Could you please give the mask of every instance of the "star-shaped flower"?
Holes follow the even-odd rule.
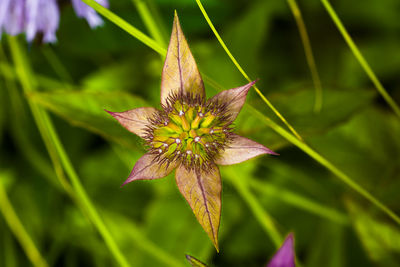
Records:
[[[176,181],[180,191],[191,207],[197,219],[211,239],[218,252],[218,230],[220,222],[221,206],[221,183],[219,170],[217,165],[229,165],[239,163],[262,154],[276,154],[271,150],[251,140],[233,133],[232,123],[236,118],[244,103],[248,91],[255,82],[250,83],[243,86],[224,91],[207,100],[205,94],[204,85],[196,64],[180,26],[176,12],[172,32],[162,74],[161,87],[161,111],[151,107],[139,108],[122,112],[108,112],[127,129],[145,140],[148,152],[137,161],[125,184],[137,180],[149,180],[161,178],[166,176],[176,169]]]

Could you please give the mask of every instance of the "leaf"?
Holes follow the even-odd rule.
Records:
[[[134,149],[140,149],[139,142],[140,138],[125,130],[121,129],[121,126],[108,114],[103,110],[106,109],[116,111],[122,111],[149,105],[143,100],[130,94],[121,92],[96,92],[74,91],[58,91],[49,93],[35,93],[28,95],[32,100],[61,116],[72,124],[79,126],[101,135],[106,138]]]
[[[368,212],[351,200],[347,200],[346,204],[351,216],[354,227],[366,251],[371,259],[382,264],[384,262],[388,266],[397,266],[400,262],[393,257],[396,253],[398,257],[400,253],[400,231],[395,227],[385,222],[379,221],[371,217],[370,213]]]
[[[221,210],[221,184],[220,175],[218,167],[214,165],[210,167],[210,169],[206,171],[201,171],[193,170],[189,171],[183,166],[178,167],[176,173],[176,182],[181,193],[185,198],[191,207],[197,219],[214,244],[215,248],[219,251],[218,244],[218,231],[220,222]]]
[[[186,258],[190,264],[194,267],[208,267],[208,266],[199,260],[192,256],[188,255],[186,255]]]
[[[195,61],[187,43],[186,39],[182,31],[177,14],[175,13],[173,27],[167,53],[162,73],[161,88],[161,103],[166,104],[167,97],[174,93],[183,92],[197,94],[203,97],[205,97],[204,85]]]

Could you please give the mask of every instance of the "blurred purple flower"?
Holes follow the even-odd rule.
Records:
[[[56,0],[26,0],[26,37],[29,42],[33,41],[37,33],[43,33],[43,42],[48,43],[52,43],[57,40],[56,36],[56,32],[58,28],[59,22],[59,11]]]
[[[294,242],[294,238],[292,233],[290,233],[280,248],[275,254],[266,267],[295,267],[295,263]]]
[[[48,43],[56,42],[56,32],[58,28],[60,17],[57,0],[0,0],[0,38],[3,31],[10,35],[17,35],[22,33],[26,33],[26,38],[30,43],[35,38],[36,34],[41,33],[43,34],[43,42]],[[84,17],[92,28],[96,27],[102,24],[103,22],[99,15],[90,7],[80,0],[71,0],[76,13],[78,17]],[[108,0],[95,0],[100,4],[108,8]]]
[[[88,22],[91,28],[94,28],[103,24],[103,21],[93,8],[92,8],[85,3],[80,0],[72,0],[72,4],[76,13],[78,17],[83,18],[85,18]],[[95,0],[104,7],[108,7],[108,0]]]

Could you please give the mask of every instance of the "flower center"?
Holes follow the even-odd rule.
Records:
[[[151,125],[148,130],[148,134],[149,138],[146,139],[150,152],[161,155],[158,157],[162,161],[166,160],[169,162],[177,161],[183,164],[189,169],[198,168],[206,169],[215,158],[224,148],[229,141],[232,130],[231,123],[227,118],[225,108],[217,103],[206,103],[203,98],[189,94],[190,95],[173,95],[168,98],[167,105],[163,106],[163,111],[159,112],[150,121]]]

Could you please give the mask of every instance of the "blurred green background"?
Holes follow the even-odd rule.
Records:
[[[0,184],[34,243],[50,266],[119,266],[90,217],[61,185],[57,177],[70,178],[71,171],[65,170],[56,151],[43,142],[29,105],[49,111],[51,121],[84,188],[117,245],[131,266],[189,266],[184,256],[190,254],[214,266],[264,266],[277,248],[271,238],[271,229],[276,228],[282,240],[292,230],[295,234],[296,253],[301,266],[400,266],[400,226],[302,151],[289,143],[255,115],[253,110],[246,105],[235,124],[237,132],[279,152],[279,157],[265,156],[234,166],[220,167],[223,185],[221,226],[219,233],[220,250],[218,254],[177,189],[173,174],[163,179],[152,181],[138,181],[121,188],[135,162],[144,152],[141,141],[122,127],[102,110],[122,111],[145,105],[159,107],[160,79],[163,61],[159,55],[106,19],[103,27],[91,31],[85,20],[77,19],[70,5],[64,4],[61,11],[61,21],[56,45],[26,44],[23,35],[18,40],[31,68],[33,92],[24,93],[17,75],[7,39],[3,34],[0,68]],[[382,99],[346,44],[320,1],[299,1],[312,46],[323,89],[322,110],[316,114],[313,110],[315,92],[296,23],[286,1],[225,1],[210,0],[203,3],[216,27],[233,54],[252,79],[259,78],[258,87],[304,138],[309,145],[399,215],[400,207],[400,120]],[[146,6],[160,33],[156,40],[166,48],[175,8],[178,12],[183,30],[201,71],[216,82],[219,90],[244,85],[246,81],[232,63],[214,36],[194,1],[145,0],[138,2],[126,0],[110,0],[110,9],[144,32],[148,31],[136,7],[138,3]],[[337,1],[331,1],[347,29],[382,83],[396,102],[400,104],[400,4],[398,0]],[[10,230],[4,216],[0,216],[0,266],[27,266],[31,265],[23,248]],[[281,125],[276,117],[252,90],[246,102]],[[206,90],[209,97],[218,92],[206,80]]]

